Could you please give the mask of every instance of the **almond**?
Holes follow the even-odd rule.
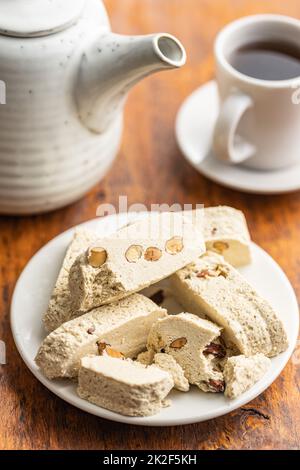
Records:
[[[135,263],[141,258],[143,251],[142,247],[139,245],[131,245],[127,250],[125,254],[125,256],[128,262],[133,263]]]
[[[203,352],[204,355],[208,355],[211,354],[215,356],[217,358],[224,359],[222,358],[226,357],[226,351],[224,348],[221,344],[213,343],[213,342],[206,346]]]
[[[229,248],[229,244],[225,242],[219,241],[217,241],[213,243],[213,246],[214,250],[220,254],[221,254]]]
[[[101,267],[106,261],[107,259],[107,253],[105,249],[101,247],[91,247],[88,253],[88,262],[92,267],[97,268]]]
[[[213,272],[208,269],[203,269],[202,271],[198,272],[196,276],[199,278],[204,278],[204,279],[208,277],[215,277],[215,276],[214,272]]]
[[[110,344],[109,344],[104,341],[98,341],[97,343],[99,355],[101,355],[101,356],[106,354],[111,357],[115,358],[119,358],[124,359],[124,355],[120,352],[112,348]]]
[[[211,277],[211,278],[216,277],[222,276],[226,279],[229,273],[229,272],[227,267],[222,265],[217,265],[213,268],[210,268],[204,269],[196,274],[196,277],[205,279]]]
[[[89,334],[93,334],[95,331],[95,327],[93,326],[89,328],[88,327],[87,333]]]
[[[225,388],[225,382],[221,380],[217,380],[209,379],[208,383],[207,381],[208,388],[209,386],[210,391],[217,393],[221,393],[224,392]]]
[[[223,276],[224,278],[228,278],[227,277],[229,273],[229,271],[227,267],[223,265],[217,265],[215,269],[215,271],[217,274],[217,276]]]
[[[145,252],[144,257],[147,261],[157,261],[161,258],[162,254],[162,252],[159,248],[155,247],[148,247]]]
[[[183,337],[180,338],[176,339],[170,344],[170,346],[171,348],[176,349],[181,349],[187,342],[187,338]]]
[[[103,355],[104,352],[107,346],[111,346],[109,344],[104,341],[97,341],[97,344],[96,342],[98,349],[99,355]]]
[[[124,355],[120,352],[114,349],[109,346],[107,346],[105,350],[105,353],[111,357],[116,358],[124,359],[125,358]]]
[[[172,255],[175,255],[181,252],[183,249],[184,248],[183,241],[182,237],[175,236],[167,241],[165,247],[166,252]]]

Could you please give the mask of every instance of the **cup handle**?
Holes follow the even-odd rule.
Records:
[[[240,93],[234,93],[228,97],[222,105],[218,119],[215,126],[213,138],[213,150],[218,159],[227,163],[238,164],[250,158],[256,153],[256,147],[242,138],[236,133],[241,120],[246,111],[250,109],[253,105],[252,99],[247,95]]]

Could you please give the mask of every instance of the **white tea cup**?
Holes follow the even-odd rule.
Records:
[[[216,72],[220,101],[220,110],[213,136],[213,150],[218,159],[231,164],[242,164],[248,167],[263,170],[274,170],[293,165],[300,161],[300,77],[287,80],[265,80],[246,75],[240,72],[229,62],[234,51],[254,43],[272,41],[280,41],[300,47],[300,21],[292,18],[278,15],[256,15],[237,20],[224,28],[218,35],[215,45]]]

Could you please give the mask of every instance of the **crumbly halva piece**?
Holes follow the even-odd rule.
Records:
[[[170,374],[154,366],[147,367],[135,361],[97,356],[99,357],[86,357],[81,360],[81,366],[79,370],[79,378],[78,395],[82,398],[91,402],[99,406],[127,416],[150,416],[158,413],[165,404],[164,400],[174,385],[173,379]]]
[[[167,277],[205,252],[204,242],[198,231],[190,221],[185,219],[182,213],[153,213],[142,219],[122,228],[109,237],[99,240],[88,250],[77,258],[70,271],[69,280],[69,285],[75,309],[86,311],[96,307],[127,296]]]
[[[183,369],[182,368],[171,355],[164,353],[155,353],[155,351],[151,349],[148,350],[143,352],[138,355],[137,361],[144,365],[148,366],[154,363],[163,370],[167,371],[171,374],[174,381],[174,387],[181,391],[189,391],[189,381],[185,378]]]
[[[268,302],[260,296],[241,274],[225,261],[222,256],[208,252],[192,264],[180,270],[170,278],[174,290],[174,294],[185,309],[201,317],[205,316],[224,328],[223,338],[235,345],[239,352],[248,356],[258,353],[262,353],[269,357],[274,356],[286,350],[288,343],[286,333],[280,318]]]
[[[182,367],[177,363],[173,356],[165,353],[156,353],[154,357],[154,364],[163,370],[169,373],[172,377],[174,382],[174,386],[177,390],[185,392],[189,391],[189,383],[187,379],[184,374]]]
[[[70,268],[80,253],[87,249],[97,238],[96,233],[79,227],[75,232],[72,240],[68,248],[54,288],[50,300],[48,308],[44,315],[43,322],[46,330],[50,332],[59,327],[63,323],[71,319],[72,313],[73,312],[71,299],[68,282]]]
[[[235,267],[246,265],[251,263],[251,254],[250,243],[251,241],[246,219],[242,211],[226,206],[217,206],[191,211],[192,219],[198,229],[203,235],[207,251],[211,251],[224,256],[225,260]]]
[[[197,385],[200,389],[206,392],[224,392],[224,380],[220,365],[220,361],[224,359],[226,352],[218,341],[221,331],[219,327],[211,322],[188,313],[181,313],[181,314],[169,316],[154,323],[150,331],[148,339],[148,349],[153,350],[159,353],[165,353],[172,356],[181,367],[189,383]]]
[[[153,350],[148,350],[141,352],[137,357],[137,361],[146,366],[153,364],[155,353]]]
[[[127,357],[136,357],[146,346],[148,334],[153,323],[158,319],[167,316],[166,310],[159,307],[149,299],[139,294],[135,294],[127,298],[93,310],[75,319],[65,323],[48,335],[43,342],[37,354],[35,361],[46,377],[52,379],[58,377],[73,377],[77,375],[81,358],[89,354],[101,353],[101,344],[107,344]]]
[[[258,354],[248,357],[242,355],[229,358],[226,363],[223,372],[226,385],[225,392],[225,396],[231,399],[234,399],[238,397],[248,390],[263,377],[268,370],[271,364],[271,360],[262,354]]]

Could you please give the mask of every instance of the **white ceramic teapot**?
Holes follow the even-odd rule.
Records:
[[[185,52],[180,42],[171,35],[163,34],[129,37],[111,33],[106,12],[101,0],[0,0],[0,120],[0,213],[26,214],[46,211],[61,207],[78,199],[100,180],[112,162],[119,148],[122,130],[122,111],[127,93],[132,86],[142,78],[156,71],[178,67],[185,63]]]

